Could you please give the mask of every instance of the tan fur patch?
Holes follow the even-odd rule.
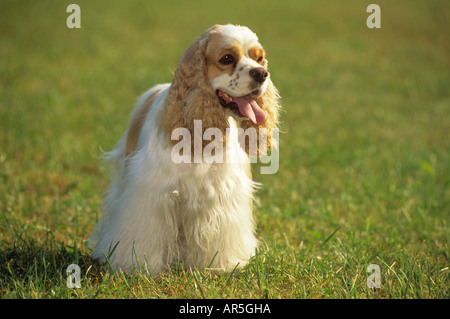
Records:
[[[232,55],[237,63],[242,57],[242,50],[240,46],[234,43],[226,42],[224,34],[219,33],[211,33],[208,42],[208,47],[205,56],[207,71],[207,75],[210,80],[221,75],[225,73],[232,75],[234,71],[235,65],[233,63],[226,65],[221,64],[219,61],[222,57],[228,54]]]
[[[248,54],[250,58],[259,63],[262,64],[264,64],[265,60],[265,53],[264,49],[258,46],[254,46],[248,50]],[[260,58],[262,59],[258,62],[258,58],[259,60]]]
[[[225,66],[221,66],[220,63],[215,63],[208,66],[207,67],[208,72],[207,70],[208,77],[209,79],[213,79],[225,73],[228,73],[230,76],[233,72],[233,70],[231,66],[229,65]]]
[[[126,146],[126,158],[136,149],[138,142],[139,136],[141,132],[146,117],[154,101],[161,91],[161,90],[155,92],[147,98],[137,111],[131,121],[129,130],[127,135]]]

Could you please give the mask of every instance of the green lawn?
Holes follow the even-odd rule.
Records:
[[[27,1],[1,0],[0,5],[0,298],[390,298],[450,298],[450,292],[450,201],[450,3],[443,1],[377,1],[381,8],[381,29],[367,29],[366,22],[368,1],[229,1],[220,4],[213,1],[190,2],[186,1],[75,1],[81,8],[81,29],[66,28],[68,1]],[[110,150],[126,128],[136,97],[156,83],[170,82],[180,56],[190,43],[211,25],[230,23],[248,26],[257,33],[267,52],[272,79],[281,92],[283,109],[280,142],[280,169],[275,175],[260,175],[256,165],[253,176],[265,186],[257,193],[256,212],[258,236],[264,244],[246,268],[228,275],[213,277],[204,272],[175,268],[156,279],[141,276],[109,275],[108,268],[90,259],[86,241],[100,216],[103,194],[109,181],[107,168],[99,160],[103,150]],[[370,263],[380,265],[382,288],[373,290],[366,287],[367,267]],[[68,289],[66,269],[72,262],[81,266],[81,289]]]

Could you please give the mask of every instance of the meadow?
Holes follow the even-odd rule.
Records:
[[[450,295],[450,201],[450,3],[443,1],[377,1],[381,9],[381,29],[369,29],[366,24],[368,1],[228,1],[222,4],[211,1],[127,1],[117,2],[76,0],[81,9],[81,29],[69,29],[66,25],[68,1],[23,1],[1,0],[0,5],[0,298],[386,298],[431,298],[448,299]],[[204,271],[185,269],[175,266],[159,278],[109,273],[108,266],[92,261],[86,241],[101,215],[103,196],[109,181],[109,169],[100,159],[103,152],[111,149],[125,130],[134,104],[139,95],[153,85],[170,81],[182,53],[195,38],[212,25],[228,23],[246,25],[257,33],[267,52],[271,76],[282,97],[279,171],[271,175],[260,175],[257,163],[254,167],[254,178],[264,186],[256,193],[255,213],[261,247],[246,268],[215,277]],[[81,288],[71,289],[66,286],[66,269],[72,263],[81,267]],[[380,266],[381,288],[370,289],[367,285],[367,267],[372,264]]]

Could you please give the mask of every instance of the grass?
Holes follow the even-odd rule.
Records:
[[[448,37],[450,5],[439,1],[380,1],[382,29],[370,30],[365,26],[367,1],[290,1],[230,2],[224,7],[209,1],[189,3],[130,1],[112,4],[101,1],[77,1],[81,8],[82,29],[69,30],[66,26],[66,1],[7,1],[0,2],[0,295],[4,298],[449,298],[450,138],[450,44]],[[202,32],[214,23],[246,24],[256,32],[267,51],[273,80],[281,92],[283,108],[279,171],[274,175],[253,174],[265,186],[258,192],[255,212],[262,246],[246,268],[215,277],[205,272],[187,270],[177,266],[156,279],[138,275],[109,274],[108,267],[92,261],[85,243],[101,214],[102,194],[108,183],[107,171],[99,159],[102,151],[111,149],[125,129],[136,97],[153,84],[170,81],[183,50]],[[68,289],[66,268],[73,262],[81,266],[81,289]],[[369,264],[380,265],[382,288],[373,290],[366,286]]]

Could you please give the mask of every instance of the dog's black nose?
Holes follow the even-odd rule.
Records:
[[[268,73],[266,69],[262,67],[256,67],[258,68],[254,68],[249,71],[249,74],[256,82],[261,83],[265,81],[268,75]]]

